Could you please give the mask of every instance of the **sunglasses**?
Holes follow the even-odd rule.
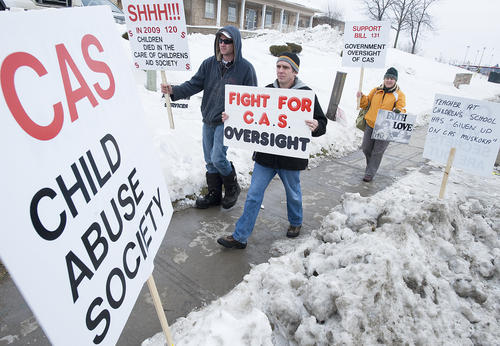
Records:
[[[231,39],[225,39],[219,38],[219,44],[225,43],[224,44],[228,45],[233,43],[233,40]]]

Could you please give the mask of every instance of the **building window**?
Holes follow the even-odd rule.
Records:
[[[266,10],[265,17],[265,27],[272,27],[273,21],[273,11],[271,10]]]
[[[215,18],[215,1],[217,0],[205,0],[205,18],[211,18],[211,19]]]
[[[284,11],[282,24],[283,24],[287,25],[288,23],[289,14],[285,11]]]
[[[255,30],[256,26],[257,17],[257,13],[256,10],[250,8],[246,10],[246,22],[245,29],[250,30]]]
[[[230,2],[228,5],[228,19],[227,17],[228,22],[236,22],[237,20],[237,4],[233,2]]]

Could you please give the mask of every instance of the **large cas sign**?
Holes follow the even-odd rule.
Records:
[[[281,155],[300,158],[309,158],[311,134],[309,127],[305,124],[305,120],[313,118],[315,99],[314,91],[308,90],[286,89],[276,88],[264,88],[230,85],[226,85],[225,92],[225,112],[229,115],[229,119],[224,123],[224,143],[228,146]]]
[[[135,67],[138,69],[149,70],[169,70],[186,71],[191,69],[188,45],[186,23],[185,19],[183,1],[179,0],[123,0],[123,8]]]
[[[144,283],[153,271],[153,260],[167,229],[172,213],[170,198],[145,126],[132,75],[109,8],[105,6],[73,9],[0,13],[0,31],[11,33],[4,36],[0,48],[0,115],[2,158],[1,185],[2,230],[0,234],[0,257],[52,343],[56,345],[115,345]]]
[[[436,94],[427,133],[423,157],[446,165],[451,148],[456,148],[456,153],[452,166],[473,174],[484,176],[490,176],[500,147],[500,104],[491,102],[470,99],[440,94]]]
[[[342,66],[347,67],[383,68],[385,64],[387,49],[387,45],[389,41],[390,23],[382,21],[364,21],[362,22],[348,22],[345,24],[344,37],[344,44],[342,56]]]

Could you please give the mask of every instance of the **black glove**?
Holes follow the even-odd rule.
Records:
[[[398,113],[398,114],[402,112],[398,109],[394,109],[393,113],[394,111],[394,113]]]

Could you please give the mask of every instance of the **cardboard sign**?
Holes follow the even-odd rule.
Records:
[[[342,66],[347,67],[383,68],[385,64],[387,50],[387,46],[389,39],[390,23],[381,21],[364,21],[362,22],[348,22],[345,24],[344,39],[344,48],[342,56]]]
[[[125,51],[108,6],[80,8],[0,13],[0,31],[11,33],[3,38],[0,48],[0,126],[4,132],[0,139],[2,151],[1,189],[2,229],[0,233],[0,257],[53,345],[115,345],[144,283],[153,271],[153,260],[167,229],[172,213],[170,198],[143,116],[131,70],[123,56]]]
[[[311,131],[305,123],[305,119],[313,119],[315,96],[313,91],[307,90],[272,88],[262,88],[232,85],[226,85],[225,92],[225,112],[229,115],[229,119],[224,123],[224,144],[228,146],[292,157],[309,158],[309,144],[311,140]]]
[[[179,0],[123,0],[123,8],[135,67],[138,69],[149,70],[169,70],[186,71],[191,69],[188,45],[186,24],[183,1]]]
[[[469,85],[472,77],[472,73],[457,73],[456,75],[453,83],[456,88],[460,88],[458,87],[463,84],[465,85]]]
[[[405,144],[409,143],[416,119],[416,115],[397,113],[385,110],[379,110],[377,116],[374,128],[372,134],[372,139],[382,140],[396,142]]]
[[[499,149],[500,125],[500,104],[491,102],[462,98],[446,95],[436,94],[433,107],[425,144],[423,157],[440,163],[446,164],[451,147],[457,148],[453,166],[473,174],[485,176],[490,176]]]

